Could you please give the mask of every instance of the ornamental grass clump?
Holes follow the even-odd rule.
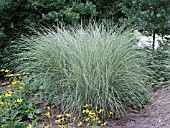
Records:
[[[102,25],[90,25],[87,27],[81,27],[66,29],[63,27],[58,27],[54,30],[45,29],[43,33],[37,33],[37,36],[24,38],[17,44],[22,52],[16,55],[16,64],[18,61],[18,71],[28,71],[32,74],[30,78],[32,87],[36,87],[43,97],[50,102],[58,106],[61,106],[62,112],[75,112],[81,114],[82,106],[86,103],[91,103],[93,107],[94,111],[100,108],[104,110],[102,114],[102,118],[106,118],[111,110],[113,112],[112,117],[118,117],[124,114],[125,107],[142,108],[147,101],[147,92],[143,85],[144,85],[146,77],[145,72],[143,54],[141,51],[136,49],[136,38],[133,33],[133,29],[128,29],[124,27],[118,28],[115,27],[109,28]]]

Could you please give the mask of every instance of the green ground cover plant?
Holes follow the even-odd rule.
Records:
[[[35,99],[35,98],[30,99],[30,98],[25,91],[25,84],[24,79],[27,77],[28,73],[16,74],[11,74],[9,70],[1,69],[0,72],[4,74],[4,77],[6,77],[6,81],[5,81],[1,83],[0,84],[2,86],[0,91],[0,128],[7,128],[11,127],[16,128],[21,128],[25,127],[25,128],[29,126],[29,124],[35,125],[37,121],[41,120],[40,119],[40,115],[39,115],[42,111],[36,107],[37,102],[38,103]],[[2,90],[2,87],[3,88],[5,89]]]
[[[153,57],[153,54],[152,54],[150,49],[148,47],[146,51],[148,55],[147,60],[147,64],[150,69],[151,69],[152,73],[152,77],[150,79],[150,83],[155,91],[164,86],[164,85],[168,85],[170,81],[169,82],[170,78],[170,70],[169,66],[170,62],[170,52],[169,41],[167,40],[158,40],[159,42],[159,47],[155,50],[154,55]]]
[[[91,103],[93,107],[92,110],[95,111],[101,108],[104,110],[100,117],[105,120],[110,111],[113,112],[112,117],[119,117],[125,114],[125,109],[128,107],[132,107],[138,109],[142,108],[148,102],[148,93],[145,87],[145,79],[147,79],[146,70],[144,66],[144,55],[141,51],[136,49],[136,44],[137,40],[133,33],[133,29],[128,29],[124,27],[119,28],[115,27],[104,27],[104,25],[97,25],[95,24],[84,27],[71,28],[67,30],[63,27],[58,27],[54,30],[45,29],[43,33],[37,33],[38,36],[34,36],[26,38],[22,38],[17,44],[22,51],[24,51],[16,55],[15,64],[19,65],[18,68],[19,71],[30,71],[32,75],[30,76],[31,86],[34,91],[40,92],[42,97],[48,102],[56,106],[59,106],[62,112],[69,112],[82,114],[82,106],[87,103]]]

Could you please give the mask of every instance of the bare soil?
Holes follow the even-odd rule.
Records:
[[[116,121],[110,122],[108,128],[170,128],[170,86],[166,86],[154,93],[150,100],[150,101],[148,105],[144,110],[140,111],[136,111],[132,110],[127,112],[128,117],[124,118],[121,119]]]

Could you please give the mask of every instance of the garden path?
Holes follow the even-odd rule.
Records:
[[[109,124],[111,128],[170,128],[170,86],[166,86],[154,93],[150,100],[150,102],[147,107],[143,110],[139,112],[137,111],[128,111],[128,119],[126,118],[120,119],[122,120],[115,121]]]

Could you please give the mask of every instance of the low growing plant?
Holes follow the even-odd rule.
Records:
[[[30,99],[25,92],[25,84],[24,82],[20,80],[22,75],[26,76],[26,73],[20,74],[10,74],[10,72],[11,71],[2,69],[1,68],[0,73],[8,73],[4,76],[8,78],[8,82],[4,82],[0,85],[2,85],[4,89],[5,87],[4,91],[0,91],[0,128],[7,127],[20,128],[27,127],[30,122],[34,124],[40,119],[39,115],[41,112],[41,110],[36,108],[35,103],[36,105],[36,101],[34,101],[30,100]]]
[[[146,47],[146,50],[145,50],[148,55],[147,60],[147,64],[149,69],[150,68],[152,72],[152,74],[149,82],[150,82],[152,86],[155,91],[165,85],[168,85],[170,81],[169,82],[170,78],[170,65],[169,67],[170,61],[170,47],[168,41],[164,40],[158,40],[159,42],[159,46],[154,52],[154,57],[153,54],[150,49]]]

